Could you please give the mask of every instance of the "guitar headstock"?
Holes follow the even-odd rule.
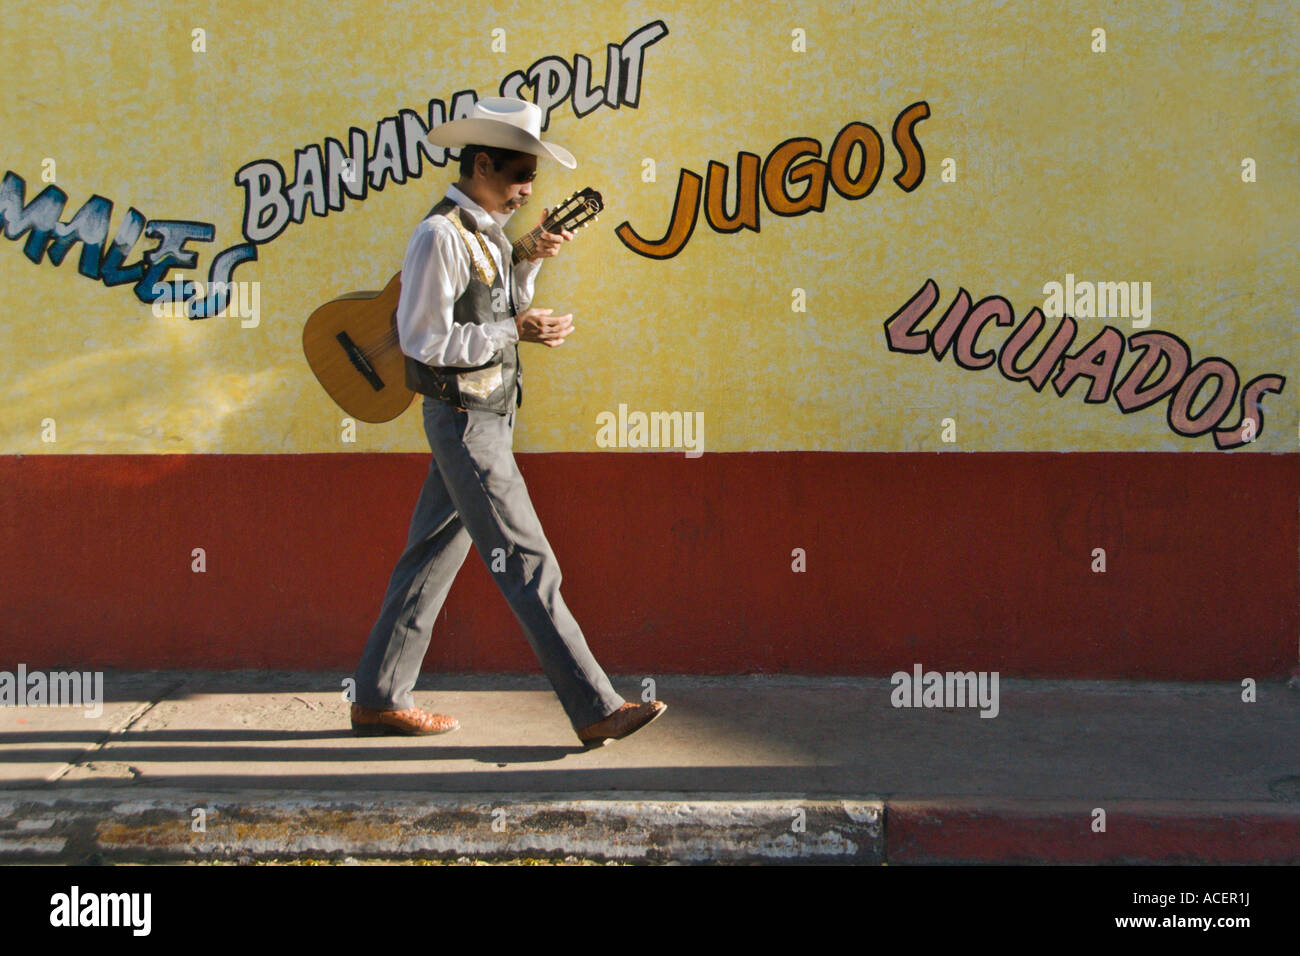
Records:
[[[558,233],[562,230],[573,231],[594,222],[603,208],[603,199],[599,192],[590,188],[585,188],[576,192],[552,209],[541,228],[546,232]]]

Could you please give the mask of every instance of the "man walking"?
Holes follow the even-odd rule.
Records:
[[[460,726],[454,718],[417,709],[412,694],[438,613],[473,542],[524,631],[582,743],[591,748],[627,736],[656,719],[667,707],[660,701],[631,704],[615,692],[560,595],[561,571],[543,532],[512,454],[514,416],[522,395],[518,348],[520,340],[558,348],[572,331],[572,316],[529,307],[541,259],[556,255],[573,233],[542,233],[533,256],[516,264],[502,226],[529,198],[539,156],[574,168],[577,162],[566,149],[539,139],[541,109],[518,98],[480,99],[469,117],[439,125],[427,137],[435,145],[462,148],[459,180],[414,231],[404,258],[397,324],[410,387],[423,395],[424,426],[433,457],[411,521],[406,547],[397,564],[356,673],[356,698],[350,716],[357,735],[446,733]]]

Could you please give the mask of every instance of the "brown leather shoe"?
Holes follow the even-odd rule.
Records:
[[[450,716],[429,713],[415,707],[399,710],[383,710],[364,707],[354,703],[351,708],[351,723],[354,733],[359,736],[404,735],[432,735],[446,733],[458,729],[459,722]]]
[[[604,746],[611,741],[624,738],[652,722],[667,710],[667,704],[656,700],[639,704],[628,702],[606,718],[579,731],[578,736],[588,749]]]

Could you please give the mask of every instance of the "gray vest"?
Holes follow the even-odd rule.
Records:
[[[414,391],[463,409],[489,410],[505,416],[513,404],[519,406],[522,400],[521,371],[516,343],[498,351],[488,363],[471,368],[431,366],[405,355],[405,384]],[[471,269],[469,285],[453,306],[453,319],[457,323],[478,325],[514,317],[513,292],[506,288],[502,270],[498,270],[490,288]],[[472,216],[447,197],[430,210],[429,215],[438,215],[454,210],[460,215],[461,221],[470,232],[476,232],[478,227]],[[509,303],[501,312],[493,309],[493,289],[503,290],[497,301]]]

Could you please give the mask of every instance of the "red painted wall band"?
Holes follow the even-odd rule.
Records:
[[[563,593],[602,665],[614,673],[784,673],[886,675],[919,662],[928,670],[998,670],[1005,676],[1235,680],[1281,673],[1296,663],[1300,620],[1299,455],[1110,453],[791,453],[713,453],[692,460],[679,453],[524,454],[517,457],[564,575]],[[428,466],[428,454],[21,456],[0,458],[0,480],[7,491],[1,535],[0,667],[353,669],[369,633]],[[458,672],[537,671],[534,655],[477,553],[471,551],[436,627],[425,669]],[[206,551],[205,573],[190,570],[194,548]],[[791,571],[795,548],[806,552],[806,572]],[[1091,570],[1097,548],[1105,549],[1106,573]]]

